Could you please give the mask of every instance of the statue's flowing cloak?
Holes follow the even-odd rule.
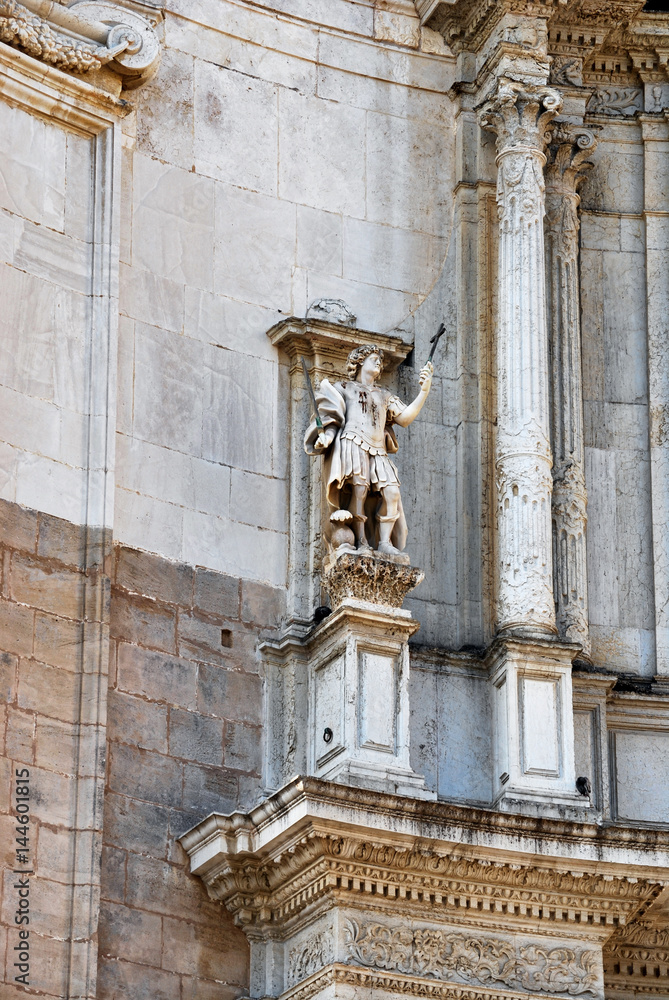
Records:
[[[315,443],[321,430],[314,420],[309,426],[305,435],[304,446],[308,455],[323,455],[327,499],[331,508],[338,509],[344,507],[349,500],[341,494],[350,493],[350,486],[346,480],[351,468],[350,453],[350,442],[342,438],[346,420],[346,400],[342,392],[327,379],[323,379],[315,395],[323,431],[334,433],[333,441],[324,452],[315,448]],[[399,484],[396,467],[386,456],[398,452],[397,438],[392,426],[393,420],[391,408],[387,411],[385,430],[385,449],[374,457],[381,468],[392,469],[390,482]],[[382,478],[381,484],[372,480],[366,504],[368,534],[376,524],[376,516],[381,500],[379,489],[384,483]],[[401,551],[406,544],[407,525],[400,497],[399,504],[399,516],[393,527],[390,542]],[[397,397],[391,396],[392,401],[398,404],[398,409],[403,409],[404,405]],[[371,544],[378,544],[378,538],[370,538]],[[367,448],[360,440],[360,446]]]

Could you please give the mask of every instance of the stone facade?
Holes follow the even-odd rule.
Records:
[[[66,1000],[238,1000],[423,996],[467,1000],[585,997],[589,1000],[646,1000],[669,995],[669,462],[665,428],[669,394],[669,14],[642,0],[240,0],[0,0],[0,855],[3,859],[0,994]],[[305,379],[343,378],[351,349],[376,343],[386,356],[382,382],[406,402],[415,398],[431,339],[443,321],[432,388],[418,419],[397,431],[409,560],[333,552],[319,460],[304,453],[304,433],[312,415]]]

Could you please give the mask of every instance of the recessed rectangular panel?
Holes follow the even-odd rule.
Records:
[[[559,778],[560,771],[559,730],[559,694],[556,680],[525,677],[521,677],[520,681],[523,745],[523,771],[527,774],[536,773]]]
[[[396,664],[395,657],[367,651],[361,651],[359,661],[359,741],[362,746],[395,753],[396,683]]]
[[[666,825],[669,819],[669,732],[647,731],[614,731],[614,775],[617,804],[617,818],[634,822],[639,821]]]
[[[315,749],[316,765],[320,767],[342,750],[343,736],[342,726],[344,690],[344,654],[335,657],[315,670],[315,708],[314,712],[315,730],[313,737]]]
[[[599,785],[599,773],[596,744],[596,709],[574,711],[574,738],[575,760],[575,773],[577,778],[582,776],[589,778],[593,789],[591,797],[592,804],[598,807],[599,803],[598,789]]]

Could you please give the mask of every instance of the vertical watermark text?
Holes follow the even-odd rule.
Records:
[[[15,769],[14,784],[14,800],[16,825],[14,878],[13,887],[16,903],[14,920],[18,933],[18,941],[13,947],[14,960],[13,965],[17,973],[14,977],[15,982],[28,986],[30,981],[30,877],[33,873],[30,837],[30,772],[28,768]]]

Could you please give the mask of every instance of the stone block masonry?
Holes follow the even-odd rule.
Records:
[[[259,630],[278,622],[283,610],[282,592],[262,585],[169,561],[145,552],[119,547],[114,552],[111,594],[111,655],[108,712],[108,760],[102,864],[98,997],[128,1000],[231,998],[238,995],[248,980],[248,952],[245,938],[208,898],[196,879],[186,873],[185,855],[175,840],[205,812],[228,812],[256,799],[260,792],[262,687],[255,647]]]
[[[11,779],[15,768],[30,769],[31,797],[30,836],[33,862],[30,985],[39,996],[56,999],[75,996],[68,974],[70,942],[80,934],[73,898],[90,873],[73,847],[77,808],[90,818],[83,833],[101,885],[93,894],[99,904],[97,1000],[201,1000],[237,997],[248,980],[248,947],[245,939],[187,870],[185,854],[175,840],[207,812],[248,808],[260,794],[262,683],[255,649],[259,632],[279,622],[284,609],[283,591],[111,544],[101,533],[0,500],[0,851],[5,871],[0,926],[5,962],[0,978],[2,998],[24,995],[13,982],[12,947],[18,940],[13,921],[14,824]],[[110,627],[109,655],[99,669],[92,650]],[[104,821],[94,830],[93,797],[102,798],[104,782]],[[106,711],[97,711],[96,672],[106,697]]]

